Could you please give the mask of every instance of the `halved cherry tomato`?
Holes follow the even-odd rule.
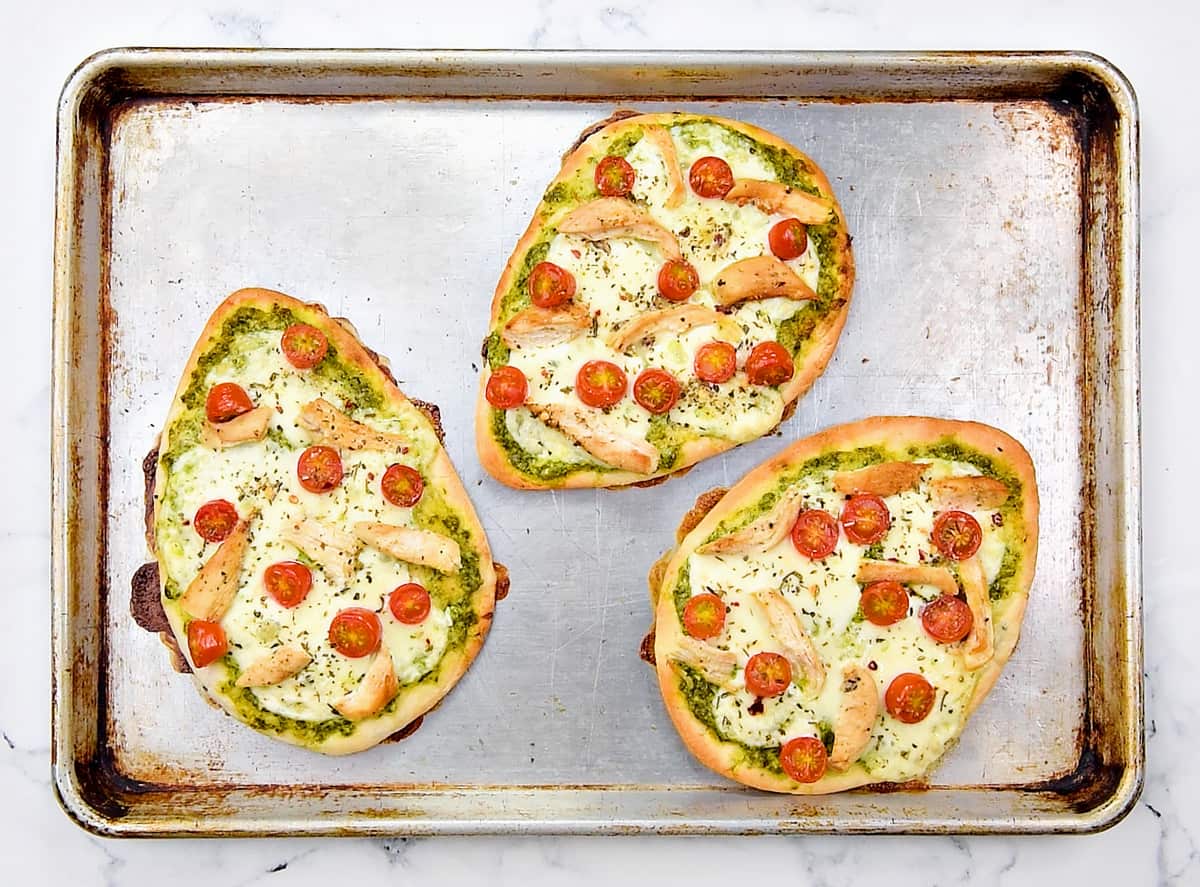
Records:
[[[754,385],[773,386],[780,385],[792,378],[794,371],[794,364],[791,354],[776,341],[765,341],[755,346],[747,359],[745,367],[749,381]]]
[[[587,362],[579,369],[576,379],[576,393],[582,402],[592,407],[603,408],[609,407],[620,401],[624,396],[628,387],[628,381],[625,372],[616,364],[602,360],[592,360]]]
[[[647,369],[640,374],[633,384],[633,394],[636,401],[652,414],[663,414],[669,412],[680,396],[680,385],[668,371],[660,369]]]
[[[381,481],[381,493],[391,504],[401,507],[412,507],[421,499],[424,487],[423,479],[419,472],[409,466],[393,464],[385,472]]]
[[[922,676],[915,673],[902,673],[890,683],[885,693],[885,707],[892,716],[903,723],[912,724],[922,721],[932,709],[936,698],[935,688]]]
[[[972,556],[979,549],[982,539],[982,531],[979,524],[972,515],[961,511],[947,511],[938,515],[934,522],[932,534],[932,541],[942,554],[954,560],[962,560]]]
[[[504,365],[493,370],[486,384],[485,391],[486,398],[490,404],[498,409],[510,409],[521,406],[525,401],[528,391],[528,383],[522,371],[512,365]]]
[[[784,656],[773,652],[761,652],[752,656],[745,666],[744,677],[746,689],[757,697],[772,697],[783,694],[791,682],[792,673],[790,664]]]
[[[192,620],[187,627],[187,634],[189,651],[194,668],[202,668],[211,664],[226,654],[228,650],[227,638],[219,623],[205,620]]]
[[[417,583],[408,583],[393,590],[389,596],[388,602],[389,608],[395,618],[403,624],[414,625],[423,622],[430,612],[431,608],[431,599],[427,590],[421,585]]]
[[[797,258],[804,254],[807,247],[807,230],[805,225],[795,218],[788,218],[777,223],[770,229],[768,237],[770,249],[775,256],[784,260],[789,260]]]
[[[882,539],[890,529],[890,513],[885,502],[878,496],[870,494],[860,494],[854,496],[845,503],[840,518],[841,523],[849,540],[861,545],[870,545]]]
[[[821,740],[815,737],[800,737],[788,741],[780,751],[780,764],[789,777],[799,783],[814,783],[821,779],[827,768],[827,752]]]
[[[338,653],[349,658],[359,658],[369,655],[379,648],[382,637],[382,626],[377,614],[364,608],[355,607],[345,609],[337,613],[332,620],[329,628],[328,637],[330,644]]]
[[[576,293],[576,281],[572,273],[552,262],[540,262],[531,270],[528,280],[528,288],[531,300],[535,306],[549,309],[557,307],[565,303]]]
[[[791,531],[791,536],[794,546],[800,553],[813,560],[823,559],[835,550],[839,534],[837,521],[826,511],[819,509],[809,509],[800,513]]]
[[[597,165],[594,176],[596,187],[602,196],[619,197],[628,195],[632,190],[635,180],[635,170],[624,158],[610,155],[603,158]]]
[[[213,543],[221,542],[229,536],[237,525],[239,517],[234,505],[226,500],[219,499],[204,503],[197,511],[193,519],[193,526],[196,531],[206,542]]]
[[[928,634],[941,643],[955,643],[966,637],[971,631],[973,624],[973,615],[967,603],[958,597],[942,594],[923,608],[921,616],[923,626]]]
[[[730,343],[722,341],[714,341],[702,345],[697,351],[694,361],[694,370],[698,378],[706,382],[715,383],[721,383],[727,381],[733,377],[736,371],[736,350]]]
[[[661,295],[672,301],[683,301],[689,298],[697,289],[699,285],[699,276],[697,270],[687,262],[680,260],[670,260],[664,264],[660,270],[657,280],[658,289]]]
[[[709,639],[719,634],[723,628],[725,620],[725,606],[720,597],[711,593],[703,593],[691,597],[685,606],[682,619],[685,631],[689,636],[702,640]]]
[[[909,599],[907,591],[897,582],[889,580],[873,582],[865,588],[860,597],[860,608],[868,621],[879,626],[891,625],[903,619],[908,613]]]
[[[208,393],[206,400],[206,415],[209,421],[216,424],[222,423],[230,420],[253,409],[253,403],[247,393],[240,385],[230,382],[225,382],[213,386]]]
[[[314,493],[327,493],[339,486],[343,478],[343,466],[339,454],[335,449],[325,446],[312,446],[303,451],[297,463],[297,475],[302,486],[308,491]]]
[[[266,590],[275,601],[285,608],[292,608],[302,603],[311,589],[312,577],[310,569],[303,564],[293,561],[273,563],[265,569],[263,579]]]
[[[728,163],[718,157],[707,156],[699,159],[692,165],[689,175],[689,181],[692,188],[699,196],[709,198],[722,198],[731,190],[734,184],[733,173]]]
[[[281,348],[287,360],[297,369],[310,369],[319,363],[326,355],[328,348],[328,340],[324,333],[310,325],[299,323],[290,325],[283,334],[281,341]]]

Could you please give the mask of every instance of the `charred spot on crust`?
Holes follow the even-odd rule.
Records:
[[[409,398],[409,401],[427,417],[433,426],[436,435],[440,443],[445,446],[445,437],[440,414],[440,410],[438,406],[434,404],[414,398]]]
[[[630,117],[641,116],[643,112],[632,109],[625,108],[616,110],[608,117],[590,125],[583,130],[572,145],[564,152],[563,157],[564,161],[591,136],[611,124]]]
[[[509,572],[506,566],[494,561],[493,566],[496,576],[494,597],[498,601],[502,600],[507,597],[510,590],[510,581]]]
[[[171,629],[161,602],[159,567],[157,562],[150,562],[139,567],[132,578],[131,585],[130,612],[135,622],[143,629],[152,633],[167,632]]]
[[[639,646],[639,658],[652,666],[656,666],[656,661],[654,649],[656,634],[655,629],[652,627],[646,635],[642,639]]]
[[[694,529],[723,498],[728,492],[728,488],[722,487],[717,487],[700,494],[697,498],[691,510],[686,513],[679,526],[676,533],[677,541],[682,542],[683,538]]]
[[[382,742],[384,743],[401,741],[413,735],[421,726],[424,719],[424,714],[416,718],[399,730],[385,738]]]
[[[156,438],[155,443],[142,462],[142,469],[144,480],[144,521],[145,535],[148,547],[152,550],[156,547],[154,525],[154,500],[157,465],[160,447],[160,438]]]

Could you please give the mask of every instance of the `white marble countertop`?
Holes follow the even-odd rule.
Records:
[[[326,0],[190,0],[186,2],[44,0],[5,5],[4,138],[0,140],[0,168],[6,171],[6,209],[0,240],[10,353],[29,369],[0,389],[6,426],[7,507],[0,511],[0,560],[8,569],[3,600],[10,606],[0,632],[0,672],[9,676],[0,692],[0,881],[10,884],[148,885],[166,877],[173,885],[379,883],[428,878],[451,883],[608,883],[615,879],[721,884],[769,873],[799,884],[855,883],[886,875],[889,884],[1200,883],[1196,833],[1200,825],[1200,758],[1189,743],[1200,737],[1200,704],[1189,677],[1200,669],[1200,645],[1191,638],[1200,583],[1169,553],[1190,546],[1198,486],[1185,464],[1200,428],[1193,413],[1200,358],[1194,339],[1200,304],[1173,250],[1195,251],[1200,222],[1188,200],[1200,196],[1194,141],[1200,136],[1189,73],[1200,55],[1199,16],[1188,0],[1157,4],[1155,12],[1107,0],[991,3],[971,16],[954,0],[915,0],[878,6],[861,0],[792,3],[695,1],[684,5],[618,0],[590,5],[551,0],[408,5]],[[99,48],[119,45],[854,49],[1083,49],[1101,53],[1123,69],[1137,90],[1142,115],[1144,540],[1148,769],[1143,799],[1123,822],[1099,836],[1054,838],[422,839],[417,840],[111,841],[87,835],[67,819],[54,800],[49,771],[48,417],[54,109],[61,83],[78,61]]]

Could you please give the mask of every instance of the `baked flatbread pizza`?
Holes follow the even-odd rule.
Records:
[[[742,122],[692,113],[620,114],[593,129],[568,153],[503,271],[493,300],[476,416],[477,443],[482,463],[495,478],[517,488],[609,487],[650,482],[773,430],[829,362],[848,312],[854,272],[845,219],[826,177],[812,159],[775,135]]]
[[[688,750],[714,771],[752,787],[796,794],[830,793],[868,784],[921,782],[942,759],[997,679],[1016,644],[1035,566],[1039,499],[1031,460],[1021,444],[999,430],[975,423],[908,417],[875,418],[833,428],[796,442],[730,488],[702,495],[677,531],[678,546],[657,563],[649,578],[655,604],[653,658],[666,707]]]
[[[479,651],[492,620],[497,575],[483,530],[443,446],[429,406],[406,399],[379,358],[362,345],[347,322],[330,318],[323,309],[265,289],[245,289],[232,294],[213,314],[191,354],[162,432],[153,481],[153,513],[148,535],[157,559],[162,609],[170,630],[201,691],[242,722],[271,737],[328,754],[350,753],[370,747],[414,721],[443,698]]]

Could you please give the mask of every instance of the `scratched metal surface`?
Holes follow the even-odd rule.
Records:
[[[105,536],[107,709],[103,725],[115,770],[130,779],[182,787],[375,785],[382,792],[455,786],[498,794],[528,786],[588,786],[626,791],[637,803],[608,794],[612,818],[654,824],[654,799],[688,787],[726,807],[708,818],[771,820],[792,802],[735,788],[693,761],[664,714],[652,671],[636,655],[651,616],[644,577],[698,492],[732,482],[788,442],[834,423],[877,414],[922,414],[980,420],[1005,429],[1026,444],[1037,467],[1042,500],[1041,550],[1021,643],[1001,679],[930,783],[952,791],[1031,785],[1070,771],[1079,759],[1087,676],[1085,569],[1079,518],[1088,506],[1083,463],[1085,324],[1081,321],[1083,190],[1080,141],[1061,107],[1041,100],[872,103],[726,100],[708,103],[637,101],[639,109],[690,108],[743,119],[773,131],[810,154],[828,173],[846,213],[858,268],[854,303],[834,360],[779,433],[700,465],[684,477],[647,490],[532,493],[509,490],[486,476],[475,459],[472,422],[478,355],[494,283],[565,149],[585,126],[610,112],[613,103],[457,99],[302,102],[263,98],[239,102],[167,99],[134,105],[119,116],[107,147],[111,220],[107,273],[111,307]],[[321,303],[352,320],[366,343],[388,357],[404,392],[440,404],[449,450],[513,584],[483,651],[458,687],[411,738],[347,758],[322,757],[261,737],[203,702],[186,677],[172,673],[160,641],[132,624],[124,591],[144,560],[140,459],[153,443],[195,334],[228,291],[258,284]],[[874,801],[861,793],[834,802],[847,823],[868,814]],[[947,816],[933,791],[915,804],[933,819]],[[581,815],[548,805],[544,825]]]

